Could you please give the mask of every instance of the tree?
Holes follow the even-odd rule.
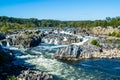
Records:
[[[8,30],[6,26],[2,26],[4,27],[1,27],[1,32],[7,32]]]

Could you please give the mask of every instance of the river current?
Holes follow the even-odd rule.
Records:
[[[56,44],[56,45],[51,43],[51,41],[49,42],[45,41],[48,43],[42,43],[38,46],[30,49],[26,51],[21,49],[21,50],[14,47],[11,47],[8,42],[7,45],[8,46],[4,48],[7,48],[12,49],[15,55],[16,59],[13,63],[17,65],[25,65],[27,67],[34,69],[39,69],[39,70],[48,72],[48,73],[53,75],[54,79],[55,80],[120,80],[120,59],[94,59],[84,60],[76,62],[66,62],[60,61],[54,58],[54,55],[59,48],[64,47],[69,45],[60,45]],[[89,39],[91,39],[91,37],[86,37],[82,40],[84,41],[79,43],[73,43],[76,45],[80,45],[84,43]],[[62,31],[61,34],[69,34],[69,35],[81,37],[81,36],[76,35],[68,33],[64,31]],[[43,29],[42,29],[43,31],[45,30]]]
[[[38,46],[33,48],[26,51],[20,50],[22,51],[16,51],[15,55],[17,59],[17,60],[14,61],[15,64],[20,65],[25,65],[31,68],[39,69],[39,70],[48,72],[50,74],[54,75],[54,79],[57,80],[120,80],[120,60],[118,59],[94,59],[86,60],[75,62],[64,62],[54,59],[53,56],[60,46],[66,46],[64,45],[58,45],[43,43],[42,43]]]

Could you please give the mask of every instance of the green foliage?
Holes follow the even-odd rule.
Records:
[[[107,39],[106,42],[111,43],[114,41],[111,39]]]
[[[120,49],[120,45],[116,48]]]
[[[116,27],[120,26],[120,17],[110,18],[111,17],[106,17],[106,20],[98,20],[92,21],[88,20],[82,21],[67,21],[51,20],[39,20],[35,18],[26,19],[24,18],[17,18],[2,16],[0,16],[0,28],[1,30],[1,27],[3,32],[8,30],[9,33],[9,30],[7,29],[15,30],[13,29],[18,29],[31,28],[46,27],[75,27],[86,28],[90,28],[99,26],[104,27],[111,26],[115,28]],[[115,35],[114,33],[111,35]],[[115,36],[119,36],[118,34]]]
[[[92,39],[91,44],[99,47],[101,45],[96,41],[98,40],[93,40]]]
[[[111,32],[113,33],[109,33],[108,36],[120,37],[120,32]]]
[[[4,27],[1,27],[1,32],[7,32],[8,30],[6,26],[2,26]]]
[[[6,80],[16,80],[15,76],[8,76]]]
[[[109,43],[120,43],[120,39],[107,39],[106,42]]]
[[[117,32],[115,36],[118,37],[120,37],[120,32]]]

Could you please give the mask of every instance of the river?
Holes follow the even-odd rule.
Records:
[[[40,44],[40,45],[31,49],[27,51],[20,50],[22,52],[16,51],[15,55],[17,59],[17,60],[14,61],[15,64],[20,65],[25,65],[31,68],[39,69],[40,70],[45,71],[53,75],[55,75],[54,79],[57,80],[120,80],[120,59],[94,59],[86,60],[75,62],[64,62],[54,59],[53,55],[55,54],[55,53],[59,48],[60,47],[65,45],[58,45],[43,43]],[[22,59],[24,62],[24,63],[21,61]],[[28,66],[28,65],[32,65],[33,66]]]

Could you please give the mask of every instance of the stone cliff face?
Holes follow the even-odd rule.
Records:
[[[96,27],[91,30],[93,34],[100,35],[109,35],[107,34],[111,33],[115,31],[116,32],[120,31],[116,28],[114,28],[110,26],[106,28],[102,28],[101,26],[97,27]]]
[[[70,45],[67,47],[62,48],[57,51],[55,55],[54,55],[56,59],[64,60],[69,61],[74,61],[87,59],[94,58],[120,58],[120,50],[119,49],[115,49],[111,50],[112,49],[106,50],[108,49],[102,49],[99,47],[94,46],[89,44],[89,45],[84,44],[84,45],[79,46],[75,45]]]
[[[29,31],[22,31],[15,33],[17,34],[13,34],[9,35],[11,34],[7,35],[7,37],[6,38],[0,41],[1,43],[1,45],[8,46],[14,46],[20,48],[26,48],[24,49],[34,47],[39,45],[41,43],[41,39],[43,35],[42,34],[42,33],[38,31],[33,31],[35,30],[31,31],[27,30]]]
[[[78,58],[80,55],[82,51],[83,50],[79,47],[81,46],[71,45],[65,48],[59,49],[55,55],[56,58],[61,59],[74,58]]]
[[[52,44],[67,44],[76,43],[81,41],[81,39],[75,36],[66,35],[60,34],[61,35],[55,34],[50,34],[42,38],[42,42]]]
[[[1,39],[0,44],[0,80],[8,80],[7,77],[10,76],[14,76],[14,80],[53,80],[53,76],[47,73],[48,72],[43,72],[39,70],[31,70],[21,65],[15,65],[12,61],[16,59],[14,55],[14,50],[10,50],[6,47],[15,46],[13,47],[26,48],[24,49],[28,48],[35,47],[41,43],[41,38],[43,37],[43,33],[42,35],[39,31],[35,32],[37,31],[33,32],[35,31],[28,31],[26,32],[22,32],[24,33],[17,32],[17,34],[8,35],[10,36],[8,37],[4,36],[4,37],[0,35],[0,41]],[[23,63],[25,63],[24,60]]]
[[[41,42],[41,37],[39,36],[33,36],[35,37],[29,36],[31,37],[24,35],[22,36],[15,36],[7,38],[7,43],[8,41],[9,45],[14,46],[21,48],[29,48],[34,47],[40,44]]]

